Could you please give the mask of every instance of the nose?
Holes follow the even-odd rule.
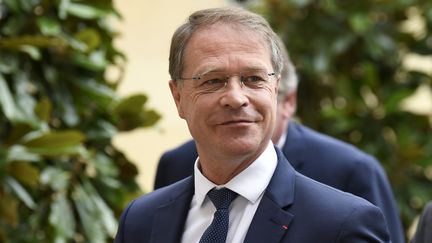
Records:
[[[240,77],[237,76],[233,76],[226,81],[226,85],[223,92],[222,92],[220,100],[220,104],[225,107],[232,109],[237,109],[248,105],[249,103],[249,99],[246,93],[245,89],[241,88],[243,87],[242,81],[241,83]]]

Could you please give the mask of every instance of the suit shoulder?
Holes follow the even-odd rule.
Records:
[[[139,197],[132,201],[125,211],[127,210],[129,215],[135,215],[135,217],[141,217],[147,214],[153,214],[155,209],[164,205],[180,197],[189,196],[194,192],[190,188],[190,184],[193,184],[191,176],[180,181],[165,187],[156,190],[143,195]]]
[[[314,218],[314,225],[318,225],[324,229],[328,227],[328,231],[332,227],[340,228],[338,239],[348,239],[354,236],[346,234],[359,231],[358,226],[366,224],[374,225],[382,239],[388,239],[389,238],[385,222],[384,216],[380,209],[368,201],[362,198],[349,193],[344,192],[311,179],[296,172],[296,190],[295,188],[296,201],[302,203],[297,203],[297,207],[296,211],[303,213],[302,217],[309,218]]]
[[[378,162],[375,157],[359,149],[353,145],[347,142],[341,140],[319,132],[311,129],[307,127],[297,124],[296,129],[301,133],[306,142],[307,146],[314,150],[319,158],[324,159],[329,159],[337,161],[342,161],[345,163],[349,162],[354,163],[362,163],[367,166],[376,168],[377,166],[380,167]],[[333,156],[337,153],[337,157]]]
[[[161,163],[172,161],[179,161],[179,157],[183,160],[190,160],[194,161],[197,156],[196,148],[194,140],[190,140],[175,148],[169,150],[163,153],[161,157],[160,162]],[[184,157],[188,157],[189,158],[184,158]]]

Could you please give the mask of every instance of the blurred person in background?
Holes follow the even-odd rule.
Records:
[[[417,224],[417,228],[411,243],[432,243],[432,202],[430,202],[424,208],[422,214],[421,212],[419,223]]]

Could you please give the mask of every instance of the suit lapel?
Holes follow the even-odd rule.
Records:
[[[287,208],[293,203],[294,197],[294,188],[295,172],[278,149],[276,149],[278,156],[278,165],[262,199],[249,228],[244,242],[264,242],[273,243],[280,242],[285,234],[289,232],[290,223],[294,217],[294,215],[284,210]]]
[[[154,223],[153,222],[154,227],[152,231],[150,243],[171,242],[180,242],[184,227],[184,226],[194,192],[193,181],[192,176],[186,179],[186,184],[184,189],[179,191],[180,193],[173,195],[168,203],[158,208],[155,214]]]

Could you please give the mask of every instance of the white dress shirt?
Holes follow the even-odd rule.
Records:
[[[213,204],[207,196],[208,191],[215,187],[220,188],[225,187],[237,193],[238,197],[231,203],[230,208],[229,229],[226,242],[233,243],[240,243],[244,241],[247,231],[263,195],[271,179],[277,164],[277,155],[272,143],[270,141],[268,146],[260,156],[244,170],[224,185],[216,185],[205,177],[198,168],[198,158],[195,163],[194,172],[195,193],[192,199],[181,242],[184,243],[197,243],[206,229],[211,223],[213,219],[213,215],[216,210]]]

